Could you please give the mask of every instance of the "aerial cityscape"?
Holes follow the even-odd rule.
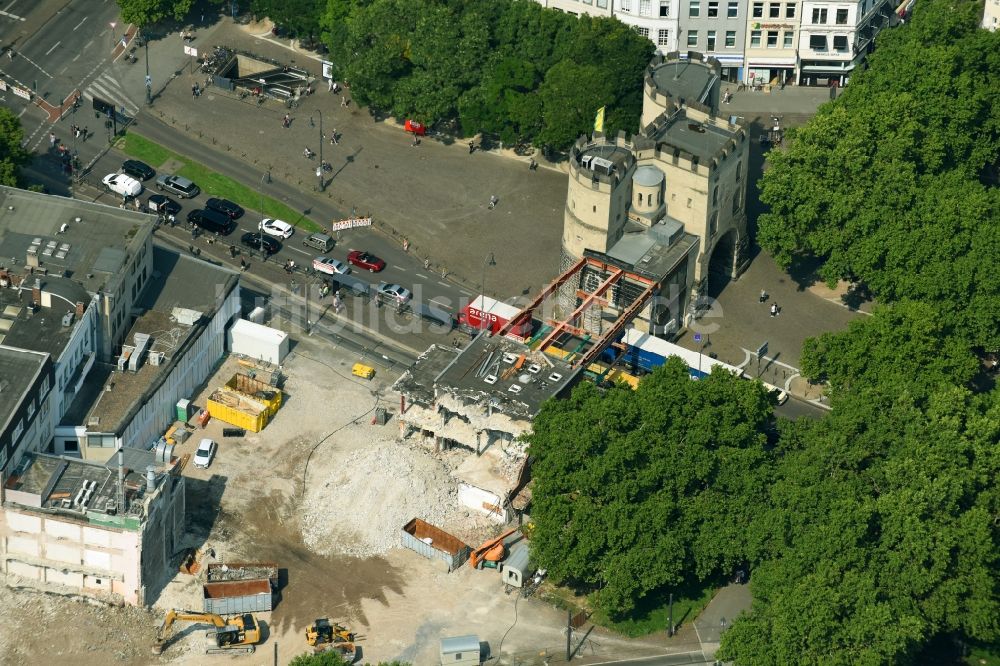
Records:
[[[388,666],[615,664],[621,665],[1000,665],[1000,0],[420,0],[9,0],[0,10],[0,664]]]

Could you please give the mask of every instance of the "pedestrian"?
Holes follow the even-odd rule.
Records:
[[[334,128],[331,132],[331,143],[334,145],[339,145],[338,134],[336,129]]]
[[[285,128],[289,128],[290,126],[291,119],[289,115],[285,114],[282,120],[282,126]]]
[[[50,147],[54,147],[57,141],[56,134],[55,136],[54,132],[50,132],[49,136],[50,146]]]
[[[469,152],[469,154],[473,154],[475,150],[475,142],[471,139],[468,144]]]
[[[412,144],[411,142],[411,147],[416,147],[419,143],[419,139],[415,133],[413,136]]]
[[[332,79],[333,78],[329,79],[328,80],[328,92],[333,92],[334,83]]]
[[[86,141],[89,135],[89,129],[86,125],[83,129],[82,133],[82,137],[83,141]]]
[[[764,303],[767,299],[767,295],[766,290],[762,289],[760,293],[759,299],[759,303]]]
[[[12,61],[14,56],[14,51],[12,47],[7,49],[7,53],[8,59]]]
[[[346,108],[347,107],[347,103],[346,96],[341,95],[341,106]]]
[[[773,302],[770,308],[770,316],[772,317],[776,317],[779,313],[779,311],[778,306],[776,302]]]
[[[310,127],[315,127],[315,124],[312,116],[310,116],[309,119],[309,123]]]

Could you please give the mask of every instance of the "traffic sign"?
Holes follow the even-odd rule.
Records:
[[[695,343],[700,343],[702,339],[702,335],[699,333],[694,333],[694,334],[693,338]]]
[[[768,349],[768,342],[766,341],[756,350],[756,355],[759,359],[767,353]]]

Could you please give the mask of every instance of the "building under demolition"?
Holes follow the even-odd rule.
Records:
[[[27,454],[15,474],[8,477],[0,490],[4,507],[0,514],[0,564],[9,581],[49,590],[94,595],[106,600],[144,605],[150,592],[157,591],[183,533],[185,508],[184,481],[175,462],[156,460],[156,453],[124,448],[102,463],[44,454]]]

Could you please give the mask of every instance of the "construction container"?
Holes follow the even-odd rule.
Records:
[[[273,607],[273,599],[272,586],[269,580],[265,578],[245,581],[233,581],[210,583],[203,584],[203,611],[225,616],[243,613],[271,611]]]
[[[270,581],[273,589],[277,589],[279,572],[278,564],[274,562],[244,562],[238,561],[227,563],[215,562],[208,564],[206,577],[209,583],[266,579]]]
[[[448,571],[453,571],[465,563],[470,554],[470,547],[455,537],[432,525],[418,518],[414,518],[402,528],[402,545],[430,559],[438,559],[444,561],[448,566]]]
[[[176,404],[176,420],[186,423],[190,419],[192,412],[192,406],[190,400],[186,399],[181,399]]]
[[[265,406],[269,417],[275,415],[282,403],[282,391],[271,385],[244,374],[237,373],[226,383],[225,387],[258,401]]]
[[[206,401],[208,411],[214,418],[242,429],[253,432],[260,432],[269,421],[269,417],[266,406],[259,402],[239,393],[223,388],[212,393]]]
[[[352,374],[365,379],[372,379],[376,370],[372,367],[359,363],[355,363],[352,367]]]
[[[444,638],[440,639],[440,665],[445,666],[478,666],[481,662],[481,646],[477,635],[467,635],[465,636]]]

